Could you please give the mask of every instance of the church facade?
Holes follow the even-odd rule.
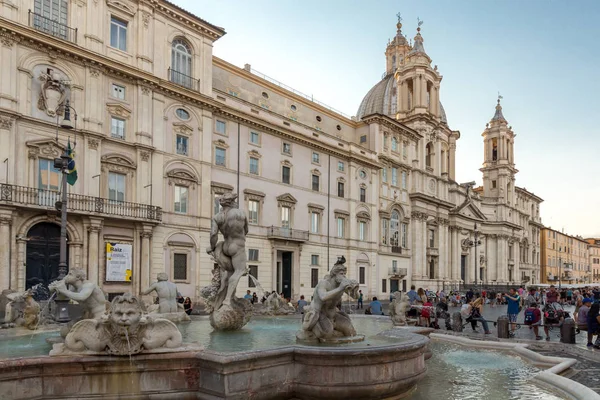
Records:
[[[440,98],[442,76],[426,53],[419,27],[410,46],[398,22],[396,37],[386,46],[386,74],[365,96],[353,118],[314,101],[245,66],[240,68],[211,55],[225,31],[165,0],[133,0],[83,2],[16,0],[0,4],[0,67],[0,183],[0,287],[20,290],[57,278],[59,219],[55,207],[62,177],[51,162],[73,143],[79,179],[68,191],[68,266],[81,268],[110,295],[131,291],[137,294],[164,271],[177,283],[182,294],[197,300],[200,287],[209,284],[214,263],[206,253],[212,216],[219,211],[218,196],[234,190],[249,219],[248,268],[264,289],[282,292],[289,297],[310,296],[314,287],[340,255],[348,259],[348,276],[359,281],[366,296],[385,296],[396,290],[406,290],[412,284],[431,289],[455,287],[462,282],[479,284],[540,282],[539,238],[541,197],[515,185],[514,133],[502,113],[500,102],[483,132],[483,187],[461,183],[455,172],[459,131],[450,129]],[[75,129],[61,128],[67,99],[76,116]],[[258,290],[252,279],[243,277],[237,291]],[[125,255],[121,264],[113,262],[115,251]]]

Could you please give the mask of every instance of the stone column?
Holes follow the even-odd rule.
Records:
[[[421,270],[421,276],[424,278],[428,277],[428,266],[426,261],[427,259],[428,234],[427,221],[428,217],[426,213],[422,213],[421,217],[422,221],[421,223],[422,229],[421,252],[421,256],[422,262],[420,266]]]
[[[135,289],[135,293],[140,293],[141,288],[147,288],[150,284],[150,240],[152,237],[152,232],[148,231],[145,226],[144,229],[141,233],[141,252],[139,278],[135,279],[133,283]]]
[[[100,247],[99,238],[99,234],[101,230],[101,222],[98,222],[98,220],[93,219],[92,224],[88,229],[89,234],[88,247],[88,270],[87,272],[88,280],[96,284],[100,284],[99,279],[99,253]]]
[[[439,254],[440,276],[439,277],[444,280],[446,280],[450,277],[449,270],[449,264],[450,244],[450,240],[448,236],[448,229],[447,220],[441,220],[440,227],[439,226],[440,233],[439,244],[438,248]]]
[[[450,165],[448,166],[449,178],[453,180],[455,179],[455,166],[456,148],[456,144],[452,142],[449,146],[450,158]]]
[[[405,96],[406,98],[406,86],[405,81],[401,81],[398,85],[398,96],[397,103],[398,103],[397,107],[397,111],[402,113],[405,112],[406,107],[405,105],[406,101]]]
[[[277,286],[276,288],[277,282],[277,250],[274,245],[271,246],[272,254],[272,275],[271,280],[272,278],[271,285],[271,290],[276,290],[277,292]]]
[[[26,270],[25,272],[26,251],[26,247],[27,241],[25,238],[17,238],[17,262],[16,268],[13,268],[16,280],[16,285],[12,288],[14,288],[18,291],[25,291]]]
[[[420,278],[421,274],[420,268],[421,262],[421,253],[420,249],[422,245],[422,232],[420,216],[420,212],[413,212],[411,216],[412,218],[412,249],[413,253],[412,260],[413,261],[411,274],[413,279],[416,278]]]
[[[11,212],[10,210],[8,214],[0,214],[0,291],[9,288],[15,289],[11,286],[10,267],[10,248],[11,244],[10,237],[10,226],[12,221]]]

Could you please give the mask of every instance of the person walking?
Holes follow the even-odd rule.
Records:
[[[511,323],[511,337],[514,337],[514,333],[516,329],[516,325],[517,317],[520,311],[520,305],[521,297],[517,293],[514,288],[509,289],[509,294],[505,295],[505,298],[508,303],[507,313],[509,320]]]
[[[297,310],[302,314],[304,314],[304,307],[308,304],[306,300],[304,295],[301,295],[300,300],[298,300],[297,305]]]
[[[357,302],[357,309],[363,309],[363,295],[362,290],[359,290],[359,296]]]

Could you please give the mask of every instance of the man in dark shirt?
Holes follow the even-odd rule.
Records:
[[[546,295],[546,304],[549,304],[554,303],[558,301],[559,294],[556,290],[555,286],[553,285],[551,285],[549,290]]]

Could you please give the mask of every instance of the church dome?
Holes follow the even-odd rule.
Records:
[[[383,79],[370,89],[363,99],[356,114],[357,120],[359,120],[368,115],[374,114],[376,113],[385,115],[395,119],[396,109],[396,87],[393,72],[383,77]],[[440,115],[441,121],[447,124],[446,113],[440,101]]]

